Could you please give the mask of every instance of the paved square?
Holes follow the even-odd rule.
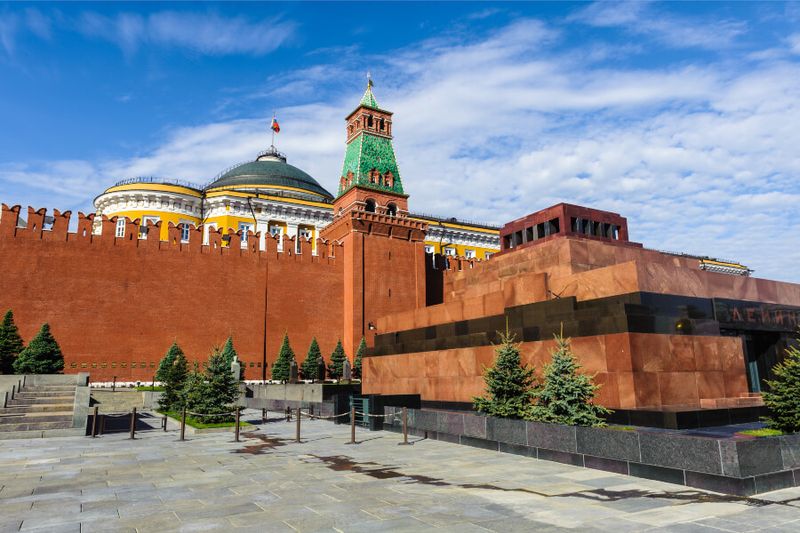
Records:
[[[202,531],[239,529],[257,531],[471,531],[628,531],[800,531],[800,489],[788,489],[753,498],[730,497],[678,486],[435,441],[417,440],[413,446],[398,446],[401,437],[395,433],[358,430],[359,445],[346,445],[350,428],[321,421],[303,421],[303,443],[293,443],[295,425],[276,418],[243,435],[242,443],[234,443],[232,433],[197,435],[179,443],[177,432],[141,431],[133,442],[124,433],[93,438],[79,437],[0,441],[0,531]]]

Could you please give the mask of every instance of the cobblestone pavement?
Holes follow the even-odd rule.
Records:
[[[718,495],[689,488],[446,443],[415,439],[413,446],[399,446],[399,434],[358,430],[359,445],[346,445],[350,428],[321,421],[303,421],[303,443],[293,443],[295,424],[276,419],[244,434],[242,443],[234,443],[232,433],[196,435],[181,443],[176,432],[142,431],[133,442],[124,434],[0,442],[0,531],[198,531],[239,529],[257,531],[461,531],[615,531],[800,531],[800,489],[788,489],[749,499]]]

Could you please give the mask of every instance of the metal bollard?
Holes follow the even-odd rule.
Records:
[[[286,420],[287,422],[291,421],[291,409],[288,405],[286,408]]]
[[[299,406],[296,411],[296,418],[297,416],[296,425],[296,442],[299,443],[301,442],[301,409]]]
[[[235,419],[235,442],[240,442],[240,411],[239,407],[236,408]]]
[[[14,400],[16,385],[12,385],[11,396],[11,400]]]
[[[135,435],[136,415],[136,407],[133,407],[131,414],[130,429],[130,439],[135,439]]]
[[[262,424],[267,422],[267,410],[266,408],[262,408]]]
[[[168,431],[167,430],[167,416],[163,416],[162,419],[162,427],[164,432]]]
[[[91,434],[92,438],[96,438],[97,434],[98,422],[98,414],[99,408],[96,404],[94,407],[92,425]]]
[[[409,445],[408,438],[408,429],[407,408],[403,406],[402,415],[402,424],[403,438],[403,442],[398,444],[405,445]]]
[[[180,441],[184,441],[185,440],[185,436],[186,414],[186,407],[184,407],[182,411],[181,423],[180,434]]]
[[[356,444],[356,440],[355,435],[356,435],[355,424],[355,413],[356,415],[355,406],[351,407],[350,417],[351,433],[351,439],[349,443],[347,444]]]
[[[112,391],[113,392],[115,392],[116,382],[116,380],[117,376],[113,376]]]

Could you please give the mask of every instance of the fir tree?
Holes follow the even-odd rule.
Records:
[[[18,374],[53,374],[62,373],[64,366],[64,359],[59,346],[50,331],[49,325],[46,323],[42,325],[40,330],[25,349],[21,351],[13,364],[14,371]]]
[[[181,410],[185,403],[183,395],[189,372],[188,362],[184,354],[177,344],[173,343],[159,366],[160,380],[164,388],[164,390],[158,402],[160,409],[168,411],[176,411]],[[170,365],[162,369],[162,364],[169,359],[172,361]]]
[[[328,366],[328,374],[331,379],[337,380],[342,378],[343,374],[343,368],[344,362],[347,356],[346,355],[342,345],[341,340],[339,340],[330,358],[330,362]]]
[[[786,433],[800,432],[800,350],[797,345],[787,347],[785,351],[785,356],[783,361],[773,367],[775,379],[766,381],[771,390],[762,392],[763,401],[769,410],[769,416],[765,420],[770,427]]]
[[[290,379],[290,368],[291,362],[295,360],[295,355],[290,345],[288,333],[285,333],[278,357],[272,367],[272,380],[286,382]]]
[[[353,377],[357,379],[362,379],[362,359],[367,347],[366,341],[363,336],[359,345],[354,359],[353,370]]]
[[[612,411],[594,403],[595,395],[600,386],[593,384],[593,377],[580,373],[580,366],[570,348],[569,339],[565,339],[562,334],[555,335],[556,344],[551,363],[544,368],[544,381],[541,388],[535,392],[536,404],[531,419],[539,421],[569,425],[590,426],[600,426],[605,424],[602,415],[608,414]]]
[[[178,354],[183,355],[182,351],[178,344],[174,341],[160,362],[155,377],[155,379],[160,382],[166,381],[168,373],[172,366]]]
[[[231,370],[231,366],[233,362],[238,356],[233,344],[232,336],[229,336],[226,341],[223,347],[221,352],[225,359],[228,366],[229,371]],[[239,380],[244,379],[244,375],[245,369],[243,364],[240,364],[240,371]]]
[[[205,413],[206,403],[207,399],[210,395],[209,391],[210,387],[205,377],[205,374],[201,371],[197,362],[195,362],[192,370],[186,377],[184,388],[181,395],[185,408],[190,412]]]
[[[321,350],[315,337],[312,340],[306,357],[301,366],[300,371],[303,379],[309,379],[313,380],[316,379],[318,372],[319,362],[322,358]]]
[[[500,343],[495,349],[495,358],[494,365],[486,370],[484,377],[487,391],[487,395],[483,397],[477,397],[473,399],[475,409],[488,415],[509,418],[525,418],[529,416],[532,410],[532,402],[535,392],[535,378],[534,369],[523,366],[521,362],[520,345],[514,342],[514,337],[507,331],[500,334]]]
[[[25,348],[13,318],[13,313],[10,309],[6,312],[0,327],[0,374],[14,374],[13,364],[18,355]]]
[[[205,402],[204,413],[218,414],[218,416],[204,417],[205,422],[223,422],[233,420],[233,415],[229,414],[234,408],[239,396],[239,381],[234,377],[223,353],[219,349],[214,349],[209,359],[206,371],[206,378],[208,386],[207,396]]]

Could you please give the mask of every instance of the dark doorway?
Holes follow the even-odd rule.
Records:
[[[775,378],[772,369],[778,362],[782,360],[785,344],[780,333],[774,332],[750,331],[742,335],[745,355],[745,366],[748,382],[749,392],[761,392],[770,388],[765,381]]]

